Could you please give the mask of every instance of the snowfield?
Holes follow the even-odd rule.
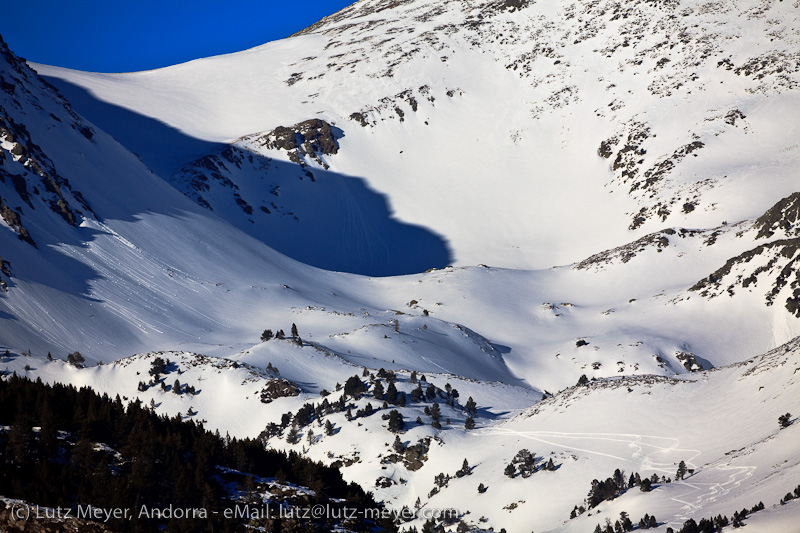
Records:
[[[424,510],[458,508],[461,522],[477,530],[589,532],[627,513],[635,525],[646,514],[656,516],[657,531],[765,504],[744,520],[746,531],[794,531],[800,512],[797,501],[779,502],[797,487],[800,344],[800,37],[797,5],[790,2],[612,1],[548,3],[521,1],[362,0],[293,37],[245,51],[140,73],[97,74],[26,63],[0,44],[0,370],[82,386],[150,405],[159,413],[184,416],[236,437],[261,437],[267,446],[295,450],[332,465],[393,509],[416,509],[419,517],[403,526],[422,528]],[[633,485],[592,507],[587,500],[593,481],[612,477],[616,469],[653,480],[650,492]],[[365,386],[364,397],[341,399],[353,375]],[[173,363],[157,381],[148,373],[157,356]],[[404,430],[389,431],[390,411],[403,415]],[[64,362],[76,350],[86,358],[85,369]],[[681,460],[694,472],[675,479]],[[259,339],[266,328],[286,338]],[[777,418],[787,412],[792,423],[781,429]],[[385,397],[392,381],[400,397]]]

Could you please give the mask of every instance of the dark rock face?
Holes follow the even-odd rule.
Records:
[[[691,353],[682,351],[676,353],[676,357],[683,365],[686,370],[690,372],[695,372],[705,370],[702,364],[698,362],[695,355]]]
[[[800,236],[800,196],[800,192],[796,192],[781,200],[768,210],[755,221],[755,227],[758,231],[756,239],[772,237],[777,231],[783,230],[789,236]]]
[[[4,201],[2,197],[0,197],[0,216],[6,223],[10,227],[17,233],[19,239],[32,245],[36,246],[27,229],[22,224],[20,213],[7,205]]]
[[[781,290],[788,286],[792,292],[785,302],[786,310],[800,318],[800,238],[777,240],[754,248],[728,260],[723,266],[706,278],[697,282],[690,290],[698,292],[703,297],[713,298],[725,293],[733,297],[738,288],[746,289],[759,283],[759,277],[763,280],[762,287],[767,290],[765,297],[767,306],[772,306]],[[732,276],[732,270],[746,268],[747,272]]]
[[[280,126],[255,140],[268,148],[288,151],[290,160],[306,167],[304,157],[308,156],[326,169],[330,167],[321,159],[320,155],[332,155],[338,153],[339,147],[331,125],[322,119],[311,119],[288,127]]]
[[[73,189],[67,179],[60,175],[53,162],[33,138],[26,125],[29,121],[42,120],[41,116],[29,113],[29,109],[42,110],[42,99],[50,97],[64,112],[61,119],[50,113],[46,119],[67,125],[91,142],[94,132],[69,106],[54,89],[29,68],[23,60],[14,55],[0,38],[0,84],[2,88],[0,95],[0,141],[3,147],[0,151],[0,217],[23,241],[36,246],[33,236],[25,226],[27,217],[35,216],[30,212],[43,208],[56,214],[70,226],[77,227],[82,216],[96,216],[79,191]]]
[[[796,192],[776,203],[754,222],[753,230],[757,231],[756,239],[769,238],[782,231],[785,237],[762,244],[737,256],[730,259],[720,268],[695,284],[690,290],[697,292],[702,296],[712,298],[725,293],[732,297],[739,288],[757,287],[765,291],[765,302],[768,307],[774,304],[780,292],[787,288],[789,293],[784,303],[785,308],[793,315],[800,318],[800,230],[797,225],[800,220],[800,193]]]
[[[260,393],[260,398],[261,402],[267,404],[278,398],[298,396],[302,390],[295,384],[283,378],[277,378],[272,380],[264,387]]]

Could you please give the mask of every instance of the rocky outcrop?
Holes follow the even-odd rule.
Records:
[[[260,402],[267,404],[278,398],[298,396],[302,391],[297,385],[283,378],[276,378],[269,381],[269,383],[260,391]]]
[[[273,130],[256,138],[255,142],[269,149],[283,150],[287,152],[290,160],[303,166],[308,165],[303,158],[308,157],[319,164],[322,168],[328,169],[329,165],[322,160],[321,155],[333,155],[338,153],[339,147],[337,140],[331,125],[322,119],[311,119],[288,127],[279,126]]]
[[[777,240],[754,248],[728,260],[723,266],[705,278],[697,282],[690,290],[697,292],[703,297],[713,298],[725,293],[733,297],[738,288],[746,289],[751,287],[765,290],[766,305],[773,305],[780,292],[788,286],[791,292],[785,301],[786,310],[800,318],[800,238]]]
[[[44,110],[43,99],[48,97],[64,111],[60,118],[51,112],[48,118],[71,127],[90,141],[95,134],[57,93],[54,89],[29,68],[25,62],[9,50],[0,38],[0,126],[0,218],[24,241],[35,246],[34,238],[25,226],[25,219],[36,215],[31,211],[43,209],[55,213],[70,226],[77,227],[83,216],[96,216],[79,191],[72,188],[68,180],[59,174],[53,162],[34,140],[26,125],[41,120],[40,116],[26,116],[26,109]],[[37,92],[30,89],[37,87],[41,90]]]
[[[20,240],[28,243],[36,247],[36,244],[30,235],[27,229],[22,225],[21,214],[17,211],[8,206],[2,197],[0,197],[0,216],[10,228],[16,232]]]
[[[756,239],[769,238],[773,236],[778,232],[782,232],[787,237],[796,237],[800,236],[800,192],[796,192],[781,200],[768,210],[754,222],[754,227],[758,231]]]

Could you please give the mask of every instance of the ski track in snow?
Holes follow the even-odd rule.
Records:
[[[571,450],[583,452],[612,458],[624,461],[632,461],[641,456],[644,446],[648,446],[657,450],[644,456],[640,468],[671,472],[676,463],[656,462],[650,459],[650,455],[683,452],[693,453],[692,458],[699,456],[702,451],[678,448],[680,440],[673,437],[668,437],[633,434],[565,432],[545,431],[518,431],[507,428],[496,428],[486,433],[510,434]],[[591,440],[626,443],[635,449],[630,458],[627,458],[589,449],[579,448],[539,437]],[[662,446],[641,441],[645,439],[673,441],[670,446]],[[657,465],[670,466],[669,470]],[[694,466],[691,462],[687,462],[687,466]]]
[[[728,477],[728,481],[724,483],[692,483],[684,481],[676,483],[693,489],[675,497],[670,497],[674,501],[683,504],[684,514],[678,515],[679,520],[668,522],[669,527],[681,527],[686,519],[699,516],[698,512],[707,505],[716,501],[718,497],[727,495],[732,489],[738,487],[746,479],[753,476],[756,466],[745,466],[737,467],[727,464],[711,467],[717,470],[736,470]],[[694,501],[688,501],[692,495],[696,495]]]
[[[676,466],[675,462],[658,462],[653,460],[653,456],[682,453],[692,457],[685,461],[687,468],[696,469],[696,465],[691,461],[703,453],[699,450],[679,448],[680,439],[673,437],[615,433],[591,433],[540,431],[518,431],[507,428],[493,428],[482,433],[486,435],[512,435],[567,449],[611,458],[623,461],[633,461],[641,457],[640,469],[667,472],[673,472]],[[731,466],[727,463],[723,465],[712,466],[711,469],[724,471],[729,470],[734,471],[725,483],[702,483],[682,481],[674,481],[672,485],[686,486],[689,490],[677,496],[671,496],[670,499],[681,504],[685,512],[678,516],[679,520],[667,523],[673,527],[681,527],[684,521],[694,516],[707,505],[726,495],[734,488],[740,486],[743,481],[753,475],[756,466]],[[585,448],[580,448],[557,442],[552,439],[574,439],[626,443],[635,450],[628,458]],[[657,441],[672,441],[670,446],[662,446],[649,442],[644,442],[645,438]],[[642,455],[645,447],[655,448],[655,451]]]

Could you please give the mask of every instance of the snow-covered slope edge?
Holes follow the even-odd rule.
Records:
[[[394,508],[427,509],[458,509],[460,521],[479,527],[504,527],[509,531],[590,531],[608,517],[614,522],[624,510],[636,522],[646,514],[655,515],[661,532],[668,526],[678,529],[686,519],[726,515],[764,503],[765,508],[744,521],[754,531],[767,531],[797,516],[797,501],[781,506],[778,502],[797,485],[800,466],[795,447],[800,427],[795,421],[800,404],[800,338],[738,364],[674,378],[643,376],[600,379],[576,385],[525,409],[535,398],[524,398],[520,389],[443,375],[402,372],[378,372],[348,365],[329,355],[317,354],[314,364],[298,363],[290,341],[271,341],[230,361],[186,353],[150,353],[83,370],[66,363],[16,355],[3,360],[4,371],[82,386],[152,405],[156,412],[203,420],[207,427],[241,437],[262,435],[269,446],[299,451],[315,459],[339,465],[346,479],[358,482]],[[626,488],[615,498],[592,505],[587,499],[594,479],[612,478],[616,469],[622,470]],[[357,378],[366,388],[363,398],[347,395],[343,411],[339,405],[343,390],[335,387]],[[405,405],[383,405],[390,382],[407,395]],[[627,485],[634,473],[644,478],[658,477],[649,493]],[[404,419],[403,429],[391,431],[385,416],[396,409]],[[415,400],[411,393],[419,385],[434,392]],[[276,390],[276,379],[288,393],[265,397],[264,390]],[[167,363],[160,374],[151,375],[158,357]],[[438,429],[430,412],[436,402],[441,413]],[[685,479],[675,479],[680,461],[688,468]],[[778,416],[793,412],[785,429],[779,425]],[[463,427],[471,415],[476,423],[475,430]],[[533,463],[525,463],[524,448],[533,453]],[[299,394],[295,380],[305,371]],[[568,518],[574,509],[583,507],[576,518]],[[514,462],[513,477],[504,472]],[[461,392],[452,402],[454,388]]]

